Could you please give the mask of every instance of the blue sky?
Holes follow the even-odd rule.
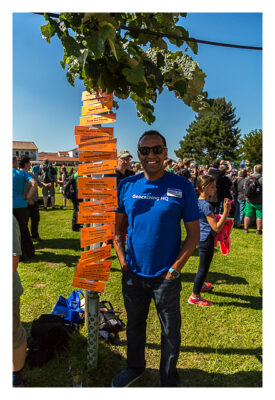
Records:
[[[49,151],[68,150],[75,147],[74,136],[74,126],[78,125],[81,112],[81,92],[85,89],[82,81],[77,80],[74,88],[67,82],[65,74],[59,63],[63,56],[63,49],[57,38],[53,38],[50,45],[41,37],[40,26],[45,23],[44,17],[25,12],[23,13],[13,12],[13,140],[35,142],[40,151]],[[236,49],[199,44],[198,56],[189,52],[206,74],[205,89],[210,97],[224,97],[236,107],[236,116],[240,118],[239,126],[242,134],[247,134],[251,129],[262,129],[262,51]],[[135,106],[131,100],[119,100],[119,109],[117,113],[117,122],[113,126],[115,136],[118,140],[118,149],[125,148],[129,150],[136,160],[136,144],[139,136],[147,129],[157,129],[166,136],[170,157],[175,158],[174,150],[179,149],[179,142],[184,136],[189,125],[194,119],[195,113],[172,93],[165,89],[158,99],[155,109],[156,121],[150,127],[137,117]],[[181,23],[189,32],[190,36],[205,40],[253,46],[262,46],[262,13],[221,13],[188,13],[186,18],[181,18]],[[184,51],[186,45],[180,49]]]

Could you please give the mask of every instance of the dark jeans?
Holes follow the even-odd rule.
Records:
[[[181,336],[180,331],[181,324],[180,301],[181,279],[167,280],[162,276],[152,278],[144,277],[137,275],[130,270],[123,273],[122,280],[122,289],[127,316],[127,326],[126,330],[127,338],[127,367],[135,370],[138,372],[143,372],[146,364],[145,357],[146,331],[146,322],[149,310],[151,299],[154,300],[161,325],[161,349],[160,372],[160,377],[161,387],[175,386],[178,384],[179,378],[176,367],[180,349]]]
[[[22,256],[25,257],[30,257],[34,256],[35,249],[32,241],[28,227],[29,211],[28,207],[24,207],[26,208],[17,208],[13,209],[13,214],[16,218],[19,224],[20,229],[21,243]]]
[[[209,235],[207,239],[205,241],[199,242],[198,248],[199,252],[199,258],[200,258],[198,271],[195,277],[193,289],[193,293],[198,295],[200,292],[210,267],[214,252],[214,237],[211,236],[213,235]]]
[[[72,224],[72,230],[75,231],[80,231],[83,225],[77,223],[78,219],[79,202],[80,201],[76,199],[72,199],[73,207]]]
[[[39,206],[38,201],[32,205],[28,205],[29,211],[29,215],[31,222],[31,236],[34,238],[39,238],[38,228],[40,217],[39,210]]]
[[[241,200],[235,199],[235,208],[234,221],[234,225],[238,225],[242,223],[244,218],[244,212],[245,204],[245,200]]]

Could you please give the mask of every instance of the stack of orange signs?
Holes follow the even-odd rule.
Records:
[[[100,126],[101,124],[115,122],[117,115],[112,113],[113,95],[102,93],[94,96],[87,92],[82,92],[83,105],[80,120],[80,126],[75,126],[75,141],[78,146],[79,154],[79,160],[77,186],[79,199],[83,199],[83,202],[79,202],[78,223],[85,224],[81,231],[81,247],[85,249],[82,253],[75,271],[73,286],[103,293],[105,289],[105,281],[108,281],[111,265],[111,260],[105,260],[110,257],[111,245],[100,247],[101,243],[114,237],[115,209],[117,208],[116,181],[115,173],[117,162],[116,146],[117,140],[113,138],[113,128]],[[94,245],[100,245],[96,249]]]

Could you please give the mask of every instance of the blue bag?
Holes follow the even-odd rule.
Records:
[[[73,291],[69,297],[67,299],[62,296],[59,296],[59,298],[53,309],[52,314],[60,314],[64,315],[65,320],[70,322],[79,324],[84,322],[84,310],[81,309],[80,305],[80,301],[79,292],[84,298],[83,292],[80,290],[76,290],[78,291]]]

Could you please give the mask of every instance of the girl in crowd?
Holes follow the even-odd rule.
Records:
[[[245,199],[244,190],[244,183],[247,176],[247,170],[243,169],[239,171],[238,178],[234,181],[233,185],[234,193],[234,202],[235,206],[234,223],[234,227],[239,228],[240,228],[244,218]]]
[[[223,207],[224,211],[219,221],[217,223],[214,213],[213,208],[207,199],[215,194],[216,188],[216,183],[214,178],[210,175],[200,175],[197,179],[197,186],[199,194],[198,203],[202,216],[200,220],[200,241],[198,246],[199,254],[199,264],[198,271],[195,278],[192,295],[188,298],[188,303],[194,305],[198,305],[202,307],[211,305],[212,303],[204,299],[200,295],[201,292],[205,292],[212,289],[212,285],[208,282],[204,282],[210,267],[214,252],[214,236],[222,230],[230,211],[230,199],[226,198],[224,200]]]
[[[61,173],[60,178],[57,182],[60,186],[61,189],[64,182],[68,175],[66,168],[67,167],[62,166],[61,169]],[[66,198],[63,193],[63,206],[60,207],[62,208],[66,207]]]

